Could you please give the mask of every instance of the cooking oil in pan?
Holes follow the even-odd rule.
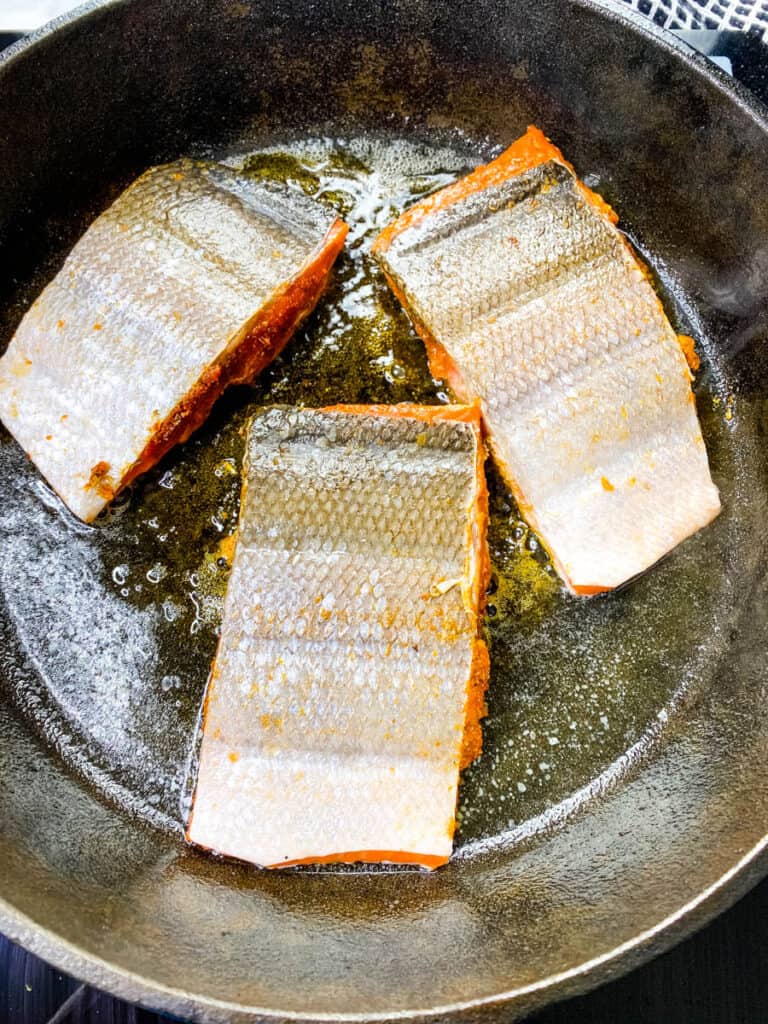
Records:
[[[370,240],[407,205],[491,156],[486,147],[452,137],[450,144],[362,139],[298,142],[226,153],[222,158],[248,175],[301,190],[339,211],[352,228],[328,292],[288,349],[254,383],[223,396],[204,428],[133,486],[90,528],[73,519],[4,432],[0,437],[0,471],[7,493],[0,512],[0,579],[5,605],[30,666],[16,682],[13,696],[64,760],[128,809],[163,827],[180,831],[188,806],[188,785],[200,704],[218,633],[238,511],[243,426],[254,409],[273,402],[317,406],[341,402],[449,402],[449,389],[429,374],[424,349],[369,255]],[[699,408],[725,512],[707,531],[687,542],[650,573],[618,593],[587,601],[568,595],[490,464],[492,574],[486,623],[493,663],[482,757],[463,774],[455,855],[466,858],[486,844],[522,838],[553,822],[626,772],[661,732],[678,702],[705,677],[721,646],[714,610],[729,600],[729,565],[740,528],[732,499],[739,486],[734,433],[719,392],[724,387],[711,366],[700,375]],[[691,326],[670,293],[666,304],[682,329]]]

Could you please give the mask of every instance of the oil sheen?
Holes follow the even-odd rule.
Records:
[[[0,509],[0,588],[28,664],[11,695],[68,764],[129,811],[179,833],[187,811],[200,704],[217,640],[238,512],[244,424],[255,409],[275,403],[314,407],[338,403],[450,402],[446,382],[431,378],[422,344],[368,253],[375,234],[413,201],[445,185],[491,154],[486,145],[454,137],[415,142],[362,138],[297,141],[214,154],[248,176],[298,189],[339,212],[352,229],[328,291],[292,343],[252,386],[236,388],[221,399],[204,427],[122,495],[91,527],[74,520],[3,430],[0,434],[0,470],[10,489]],[[486,622],[492,665],[483,753],[462,777],[455,856],[468,857],[489,844],[517,841],[552,824],[627,772],[643,757],[718,655],[722,640],[712,628],[714,608],[729,600],[729,571],[740,528],[728,499],[737,490],[725,383],[708,360],[704,343],[704,365],[697,382],[697,401],[715,477],[721,488],[725,512],[709,529],[684,544],[645,576],[617,592],[588,601],[565,593],[544,551],[489,463],[492,570]],[[697,333],[683,313],[687,304],[661,289],[675,327]]]

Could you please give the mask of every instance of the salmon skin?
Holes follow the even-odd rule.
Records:
[[[316,411],[274,407],[258,414],[250,424],[237,544],[224,609],[221,638],[207,690],[198,775],[187,837],[192,843],[263,866],[278,867],[304,862],[393,861],[435,868],[451,853],[459,770],[478,753],[489,657],[478,632],[489,564],[486,545],[487,502],[479,410],[457,407],[373,406]]]
[[[542,539],[563,579],[575,593],[591,594],[610,589],[639,574],[717,515],[721,504],[710,474],[684,353],[645,272],[615,224],[616,216],[604,201],[579,182],[570,166],[538,129],[532,128],[497,160],[412,207],[381,234],[372,247],[391,284],[426,343],[433,373],[448,380],[461,401],[480,401],[492,452],[524,515]]]
[[[148,170],[84,233],[59,272],[26,314],[0,363],[0,418],[71,511],[90,522],[121,488],[160,459],[174,445],[184,440],[203,422],[216,398],[228,384],[249,380],[274,358],[318,299],[347,230],[347,226],[305,196],[270,188],[239,176],[222,165],[183,160]]]

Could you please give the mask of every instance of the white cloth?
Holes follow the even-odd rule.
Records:
[[[623,0],[634,10],[652,19],[655,23],[667,28],[695,30],[704,29],[726,29],[757,32],[768,40],[768,0]]]
[[[630,7],[665,27],[681,29],[735,29],[745,31],[759,32],[768,40],[768,0],[624,0]],[[29,31],[78,6],[81,0],[0,0],[0,31]]]
[[[56,17],[69,11],[80,5],[83,0],[0,0],[0,31],[15,32],[27,32],[37,28]]]

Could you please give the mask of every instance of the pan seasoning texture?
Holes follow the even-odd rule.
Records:
[[[768,287],[766,275],[765,112],[716,69],[608,0],[477,0],[471,3],[220,0],[92,0],[80,14],[0,59],[0,335],[5,343],[90,221],[147,167],[186,157],[224,161],[266,183],[278,179],[331,205],[353,228],[329,295],[278,363],[218,404],[206,426],[88,528],[69,518],[4,432],[0,431],[0,929],[64,969],[125,997],[195,1020],[231,1024],[270,1020],[507,1021],[634,966],[722,910],[765,871],[768,813],[766,686],[768,523]],[[444,382],[430,377],[423,347],[367,256],[367,242],[407,205],[497,155],[534,122],[568,154],[580,177],[618,210],[621,226],[655,274],[673,328],[696,338],[702,360],[694,395],[723,512],[713,524],[625,589],[585,602],[567,596],[492,470],[490,541],[494,565],[485,624],[493,665],[482,757],[463,775],[454,856],[440,871],[296,868],[279,875],[201,854],[182,843],[191,737],[216,643],[237,510],[243,425],[252,411],[273,404],[449,402]]]

